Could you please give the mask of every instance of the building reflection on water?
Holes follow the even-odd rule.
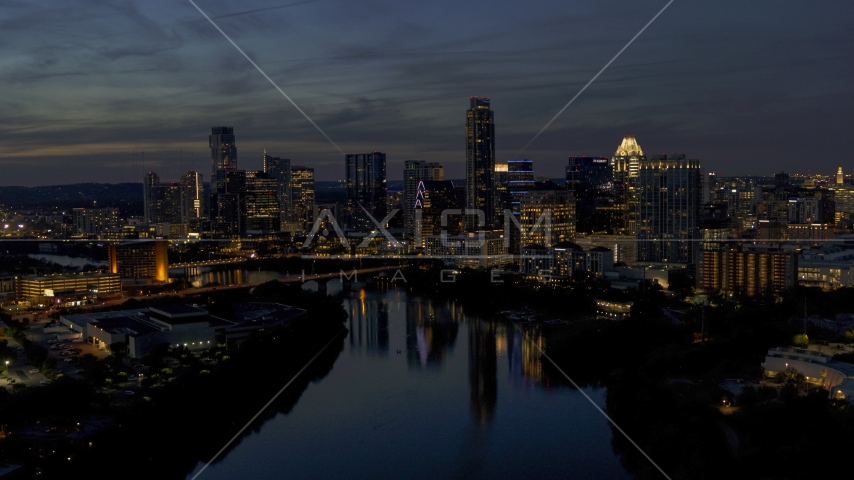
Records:
[[[534,385],[543,383],[544,377],[541,351],[545,349],[545,340],[539,329],[531,329],[524,333],[515,328],[502,325],[503,332],[499,332],[496,342],[502,346],[499,356],[505,348],[508,358],[508,368],[510,380],[525,385]]]
[[[471,411],[476,424],[483,425],[490,423],[493,417],[497,396],[497,355],[496,326],[493,322],[473,321],[469,323],[469,364],[470,398]]]
[[[410,368],[438,368],[442,366],[449,352],[453,350],[459,330],[459,322],[455,310],[447,304],[438,305],[418,299],[412,299],[406,303],[406,350],[407,360]]]
[[[389,349],[389,318],[388,307],[385,302],[375,297],[367,297],[364,290],[361,290],[357,300],[349,302],[349,332],[350,352],[382,356],[388,355]]]
[[[545,348],[545,340],[538,328],[528,328],[527,336],[511,325],[495,321],[488,321],[465,315],[461,305],[454,302],[429,301],[411,296],[395,306],[405,311],[405,354],[408,367],[414,371],[442,369],[455,348],[462,324],[467,326],[470,408],[473,419],[477,425],[488,425],[493,418],[497,402],[499,358],[506,356],[510,383],[524,388],[545,385],[540,349]],[[349,307],[350,351],[370,354],[386,355],[389,350],[389,305],[362,291],[345,304]]]

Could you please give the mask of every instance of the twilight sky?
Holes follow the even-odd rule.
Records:
[[[455,0],[338,0],[244,1],[196,0],[198,4],[346,152],[383,151],[388,154],[389,178],[399,179],[406,158],[443,162],[449,179],[464,176],[464,121],[469,95],[490,95],[495,113],[498,160],[510,159],[665,4],[667,0]],[[319,181],[344,178],[343,157],[185,0],[116,1],[98,0],[4,0],[0,12],[0,185],[37,185],[88,182],[140,181],[144,167],[172,180],[193,167],[210,177],[208,137],[212,125],[234,125],[240,168],[261,168],[261,150],[315,167]],[[775,0],[677,0],[523,154],[533,159],[537,174],[562,177],[567,155],[613,155],[624,133],[634,133],[647,154],[681,152],[700,159],[705,168],[725,174],[766,174],[781,170],[830,173],[840,166],[850,172],[854,66],[854,2]]]

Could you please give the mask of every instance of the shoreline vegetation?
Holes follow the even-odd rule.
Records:
[[[328,342],[333,341],[252,424],[228,449],[234,448],[246,436],[258,430],[266,420],[292,409],[309,384],[326,377],[343,348],[346,314],[341,306],[341,298],[303,292],[300,287],[271,282],[257,287],[201,296],[197,298],[179,297],[157,298],[156,304],[195,302],[206,306],[212,315],[228,315],[232,303],[244,301],[272,301],[308,310],[307,319],[250,337],[237,352],[218,346],[196,356],[182,349],[159,348],[138,362],[115,353],[103,360],[82,357],[76,362],[84,372],[81,380],[62,375],[47,386],[4,393],[0,399],[0,420],[8,437],[0,441],[3,457],[12,464],[17,461],[44,478],[84,478],[94,466],[103,471],[121,472],[122,477],[143,478],[185,478],[198,466],[207,462]],[[73,433],[78,422],[92,423],[94,418],[109,418],[109,427],[89,436],[82,447],[53,439],[47,434],[43,440],[16,438],[15,431],[26,426],[43,425],[56,431]],[[141,370],[147,373],[135,395],[123,396],[124,375]],[[143,306],[133,299],[116,309]]]
[[[606,411],[672,479],[719,478],[728,474],[748,478],[814,478],[817,465],[800,459],[843,458],[854,437],[854,409],[846,402],[829,401],[827,392],[810,388],[794,375],[776,382],[764,379],[761,365],[768,348],[791,345],[795,335],[804,333],[801,312],[829,317],[839,313],[854,313],[854,293],[849,289],[826,292],[805,288],[794,289],[780,299],[764,297],[712,298],[708,306],[690,304],[690,289],[679,287],[669,293],[649,284],[640,291],[614,291],[604,281],[577,274],[558,286],[525,280],[519,275],[455,269],[453,282],[440,281],[442,268],[436,261],[402,269],[406,279],[373,284],[382,288],[394,285],[414,295],[438,299],[452,299],[489,321],[510,322],[506,312],[524,309],[534,321],[521,323],[522,329],[534,329],[545,338],[546,353],[580,386],[607,387]],[[146,379],[151,392],[120,401],[98,390],[109,378],[116,379],[126,360],[113,356],[101,362],[81,358],[86,380],[59,379],[47,387],[1,395],[0,415],[8,429],[41,420],[68,424],[91,413],[113,416],[113,425],[93,438],[94,447],[68,462],[64,456],[35,462],[48,477],[71,472],[83,475],[94,463],[120,473],[130,466],[142,476],[183,478],[208,460],[333,336],[335,340],[244,434],[257,430],[266,419],[291,410],[309,383],[325,377],[344,346],[342,296],[306,293],[298,286],[272,281],[254,288],[152,299],[149,304],[192,302],[205,306],[212,315],[228,317],[231,303],[246,300],[279,302],[308,310],[309,320],[254,339],[238,353],[217,348],[198,358],[180,350],[160,352],[140,362],[159,377]],[[661,474],[613,427],[612,449],[635,478],[661,478]],[[629,319],[618,321],[595,319],[596,299],[633,302]],[[853,340],[809,325],[806,332],[813,344]],[[551,384],[569,388],[569,382],[546,360],[542,369]],[[355,261],[318,261],[320,271],[353,270]],[[0,444],[7,459],[23,453],[12,435]],[[257,261],[264,267],[283,271],[297,260]],[[721,387],[726,379],[738,379],[745,385],[738,394]],[[144,306],[137,299],[115,308]]]
[[[497,284],[489,273],[466,270],[458,272],[454,283],[430,283],[439,272],[427,269],[408,277],[407,289],[412,293],[454,299],[476,313],[515,324],[503,313],[511,309],[534,321],[519,324],[525,329],[534,328],[545,338],[545,352],[580,386],[607,387],[606,412],[673,479],[765,478],[812,479],[819,473],[818,459],[845,458],[854,438],[854,404],[830,400],[828,391],[809,386],[794,374],[778,380],[764,378],[761,365],[769,348],[792,345],[804,331],[804,304],[808,305],[808,314],[832,318],[839,313],[854,313],[854,288],[828,292],[807,288],[795,288],[780,299],[767,297],[713,298],[709,306],[692,305],[688,290],[667,293],[651,285],[641,292],[615,291],[599,280],[576,276],[560,287],[526,281],[511,275],[502,276]],[[629,472],[639,479],[660,479],[662,474],[613,426],[613,449]],[[632,302],[631,318],[619,321],[595,319],[595,299]],[[806,331],[813,344],[850,343],[854,335],[824,331],[810,324]],[[569,382],[545,359],[543,372],[552,384],[570,387]],[[745,386],[736,394],[720,386],[728,379],[736,379]],[[837,359],[852,361],[841,353]]]

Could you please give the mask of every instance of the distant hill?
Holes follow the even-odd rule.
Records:
[[[0,187],[0,205],[9,208],[32,209],[46,209],[66,211],[76,207],[118,207],[123,215],[143,215],[143,198],[142,183],[101,184],[97,183],[83,183],[79,184],[32,187],[20,187],[16,186]]]

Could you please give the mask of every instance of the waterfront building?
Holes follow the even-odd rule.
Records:
[[[18,302],[28,302],[32,307],[45,308],[52,306],[61,307],[81,306],[100,300],[121,297],[121,279],[119,275],[108,273],[89,272],[76,274],[60,274],[40,276],[23,276],[16,279],[16,298]]]
[[[426,256],[441,259],[448,265],[459,267],[480,268],[491,268],[511,263],[513,258],[507,255],[507,248],[503,234],[496,232],[469,232],[457,236],[447,235],[437,235],[424,237]]]
[[[466,113],[466,182],[465,209],[482,211],[484,216],[484,225],[478,225],[477,215],[466,215],[466,230],[470,232],[481,230],[491,230],[499,225],[499,213],[496,207],[495,168],[495,139],[494,114],[490,107],[490,97],[470,97],[470,107]]]
[[[108,264],[110,273],[118,274],[122,278],[148,279],[163,282],[168,281],[168,267],[167,242],[163,240],[130,242],[110,245],[108,250],[109,256]]]

